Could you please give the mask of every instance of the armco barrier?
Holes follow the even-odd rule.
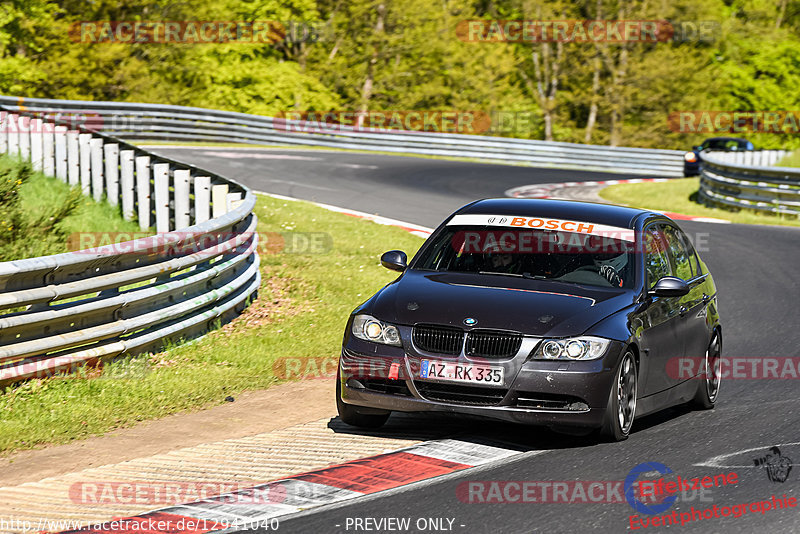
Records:
[[[249,114],[180,106],[132,103],[53,100],[0,96],[0,104],[8,109],[41,113],[82,114],[100,131],[128,140],[196,141],[327,147],[425,155],[455,156],[559,168],[591,169],[659,176],[682,176],[684,151],[600,146],[473,135],[371,129],[367,131],[345,126],[304,132],[308,123]]]
[[[744,155],[735,157],[725,153],[711,152],[703,155],[699,196],[705,202],[729,207],[762,211],[778,214],[800,215],[800,169],[794,168],[767,166],[774,163],[786,153],[782,151],[763,151],[774,153],[761,155],[755,153],[746,160]],[[739,163],[731,162],[739,159],[743,161]]]
[[[110,136],[4,111],[0,106],[0,150],[30,160],[35,168],[73,185],[80,185],[84,193],[120,206],[124,216],[130,220],[137,213],[141,229],[149,230],[154,220],[157,235],[109,247],[0,263],[0,385],[30,377],[45,376],[106,358],[158,349],[167,341],[194,337],[241,312],[257,291],[260,281],[253,193],[244,186],[210,172],[155,155]]]

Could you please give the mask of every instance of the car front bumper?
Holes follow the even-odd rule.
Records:
[[[694,162],[690,162],[684,161],[684,167],[683,172],[685,177],[695,176],[700,175],[701,171],[701,162],[698,158],[698,160]]]
[[[594,428],[602,425],[616,369],[624,348],[622,342],[612,342],[603,358],[591,361],[556,361],[527,360],[527,353],[518,354],[513,360],[497,362],[465,360],[463,356],[456,358],[440,358],[444,361],[476,365],[502,366],[506,369],[504,385],[495,387],[419,378],[419,363],[421,359],[436,360],[435,356],[418,354],[413,347],[403,348],[369,343],[350,336],[342,352],[339,365],[342,402],[364,408],[363,413],[372,413],[376,410],[411,412],[440,412],[466,414],[525,424]]]

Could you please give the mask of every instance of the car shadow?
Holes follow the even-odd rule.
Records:
[[[379,429],[362,429],[345,424],[339,417],[332,417],[326,426],[335,433],[377,437],[391,439],[402,439],[420,441],[429,441],[441,439],[456,439],[461,441],[485,444],[495,444],[520,451],[570,449],[592,447],[609,443],[596,432],[579,432],[569,433],[564,429],[556,431],[544,426],[537,426],[500,421],[471,415],[459,414],[393,412],[386,424]],[[692,413],[692,409],[685,406],[678,406],[663,410],[636,420],[631,431],[632,436]]]
[[[517,424],[462,414],[406,413],[394,412],[390,417],[386,424],[378,429],[363,429],[344,424],[339,417],[331,418],[326,426],[336,433],[397,439],[428,441],[443,439],[456,439],[460,441],[502,446],[522,452],[533,450],[575,448],[598,444],[598,439],[590,436],[581,436],[558,433],[546,427]]]
[[[671,421],[692,413],[696,411],[686,405],[680,405],[671,407],[635,420],[631,431],[631,435]]]

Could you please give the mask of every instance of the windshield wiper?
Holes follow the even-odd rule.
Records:
[[[524,276],[523,274],[511,273],[498,272],[490,271],[478,271],[478,274],[498,275],[503,276],[509,276],[523,278]]]

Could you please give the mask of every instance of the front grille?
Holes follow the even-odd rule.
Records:
[[[584,411],[588,410],[588,405],[580,398],[568,395],[533,392],[519,392],[516,405],[521,408],[525,408],[551,410],[578,411]]]
[[[456,355],[460,354],[463,340],[463,333],[460,329],[438,326],[422,325],[418,325],[413,327],[412,337],[414,345],[420,349],[427,352],[442,354]]]
[[[518,351],[521,345],[522,339],[522,335],[513,333],[498,331],[473,331],[467,334],[466,346],[465,351],[468,356],[486,358],[506,358],[513,357]]]
[[[507,390],[491,388],[445,384],[428,382],[415,382],[417,389],[422,396],[429,400],[457,404],[477,406],[494,406],[499,404],[505,396]]]

